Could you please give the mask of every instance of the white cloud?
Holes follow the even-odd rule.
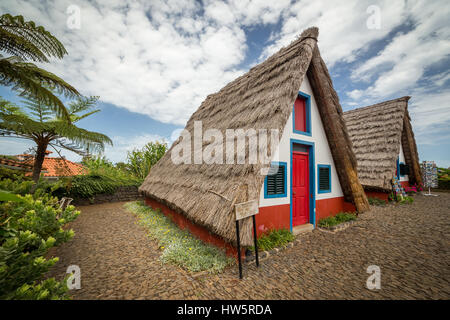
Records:
[[[422,138],[421,142],[432,143],[438,143],[437,139],[442,139],[445,134],[450,134],[450,107],[449,103],[450,99],[450,92],[447,90],[445,91],[429,93],[426,88],[424,89],[419,89],[414,91],[409,104],[409,109],[413,122],[414,129],[417,135]],[[427,139],[433,135],[434,139]]]
[[[365,62],[352,72],[352,79],[356,81],[363,80],[367,81],[375,77],[375,81],[367,89],[364,95],[379,97],[386,97],[399,92],[413,89],[422,78],[427,68],[441,61],[450,55],[450,28],[448,24],[448,17],[450,13],[450,8],[437,2],[412,2],[407,4],[407,12],[415,25],[412,31],[397,34],[392,40],[379,54]],[[390,66],[387,70],[380,72],[381,67]],[[446,70],[442,77],[449,76]],[[445,82],[445,77],[439,80]]]
[[[39,1],[8,0],[0,3],[0,10],[14,14],[20,14],[53,32],[64,44],[70,55],[45,67],[61,76],[86,95],[99,95],[101,100],[135,112],[143,113],[159,121],[183,125],[204,99],[244,72],[237,66],[244,60],[247,47],[243,25],[278,22],[282,9],[288,6],[290,0],[282,0],[271,6],[263,1],[233,1],[225,3],[209,1],[204,6],[204,15],[200,3],[188,1],[149,2],[145,1],[80,1],[66,0],[43,4]],[[81,10],[81,29],[68,29],[66,25],[67,16],[66,11],[69,5],[78,5]]]
[[[362,90],[355,89],[349,92],[347,92],[347,95],[353,99],[356,100],[360,99],[364,93]]]
[[[350,88],[346,94],[352,101],[345,101],[348,106],[372,104],[391,96],[412,95],[410,107],[418,141],[427,141],[427,130],[436,125],[441,127],[449,122],[448,102],[450,97],[442,88],[450,78],[448,70],[424,79],[427,69],[446,59],[450,50],[450,29],[448,22],[450,7],[443,1],[338,0],[331,3],[327,0],[303,0],[292,3],[288,0],[273,1],[230,0],[225,2],[211,1],[200,2],[175,0],[163,1],[131,1],[117,0],[105,2],[82,0],[39,1],[3,0],[0,4],[0,11],[22,15],[51,31],[63,42],[69,53],[64,59],[45,66],[72,84],[86,95],[99,95],[102,100],[135,112],[145,114],[159,121],[183,125],[208,94],[215,92],[245,71],[240,68],[248,49],[244,28],[259,25],[280,23],[281,31],[272,34],[269,40],[270,45],[263,51],[260,60],[277,51],[280,47],[288,44],[307,27],[318,26],[320,30],[319,43],[322,55],[330,68],[339,61],[350,62],[357,61],[375,41],[383,39],[396,28],[411,20],[414,24],[413,30],[397,33],[377,55],[359,64],[352,74],[353,84],[367,84],[366,88]],[[81,30],[67,29],[67,7],[74,4],[81,8]],[[366,8],[374,4],[380,8],[381,29],[367,29],[367,20],[371,17]],[[107,154],[112,159],[122,159],[128,144],[117,137],[115,151],[108,149]],[[151,136],[144,136],[143,140],[134,139],[136,146]],[[428,83],[424,89],[418,84],[425,79]]]
[[[99,95],[102,100],[135,112],[143,113],[159,121],[183,125],[208,94],[215,92],[245,71],[237,67],[244,61],[247,48],[244,27],[259,24],[273,24],[281,22],[281,31],[271,37],[272,44],[265,49],[261,59],[292,41],[304,29],[316,24],[320,29],[319,45],[329,68],[338,61],[352,61],[374,41],[383,38],[395,27],[403,23],[411,16],[420,22],[415,33],[398,35],[379,56],[369,60],[358,68],[353,74],[354,79],[367,78],[388,62],[395,66],[379,77],[365,94],[389,93],[414,83],[423,73],[424,67],[442,58],[442,52],[448,48],[448,42],[427,40],[423,41],[423,37],[436,30],[439,39],[448,35],[448,29],[443,21],[448,15],[448,7],[435,3],[378,1],[376,5],[381,9],[381,29],[369,30],[365,24],[370,16],[366,10],[374,1],[344,0],[333,2],[332,8],[326,0],[309,1],[303,0],[292,4],[287,0],[270,3],[266,1],[232,0],[224,2],[206,1],[203,5],[199,3],[173,0],[164,2],[126,1],[110,1],[106,2],[61,0],[45,4],[39,1],[7,0],[0,4],[1,11],[25,15],[26,19],[31,19],[44,26],[61,39],[70,54],[63,59],[46,66],[79,89],[84,94]],[[74,4],[81,8],[81,29],[68,29],[66,23],[68,18],[67,7]],[[354,89],[351,94],[351,98],[358,99],[364,94]],[[431,43],[434,49],[429,51]]]
[[[264,51],[262,59],[275,52],[281,47],[287,45],[307,27],[315,26],[319,27],[319,44],[322,55],[330,68],[339,60],[350,62],[356,58],[357,54],[367,49],[367,45],[376,40],[384,38],[394,27],[400,25],[404,20],[404,7],[402,1],[377,1],[376,5],[381,9],[381,28],[369,30],[366,25],[367,19],[371,16],[367,12],[367,8],[375,3],[372,1],[348,0],[332,1],[332,8],[329,1],[325,0],[309,1],[304,0],[296,3],[283,12],[283,23],[281,33],[273,35],[274,43]]]

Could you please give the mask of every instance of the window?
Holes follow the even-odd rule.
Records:
[[[327,193],[331,192],[331,166],[329,165],[318,165],[318,193]]]
[[[307,135],[311,136],[311,115],[310,100],[310,96],[301,92],[299,92],[297,97],[294,103],[293,112],[293,132],[298,134]]]
[[[409,165],[403,164],[405,163],[400,163],[399,166],[400,176],[410,175],[409,174]]]
[[[273,198],[286,197],[287,194],[286,189],[287,189],[286,170],[287,164],[284,162],[273,162],[270,167],[269,172],[265,179],[265,198]]]

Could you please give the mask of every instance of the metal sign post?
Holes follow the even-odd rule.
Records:
[[[437,167],[434,161],[423,161],[421,165],[423,183],[424,187],[428,187],[428,193],[422,193],[423,195],[428,196],[437,196],[439,195],[431,194],[431,187],[436,188],[438,187]]]
[[[245,202],[236,204],[235,204],[236,228],[236,234],[238,255],[239,273],[239,278],[242,279],[242,266],[241,255],[240,234],[239,221],[243,219],[247,218],[251,216],[253,221],[254,245],[255,249],[256,265],[259,266],[258,250],[257,243],[256,225],[255,216],[258,212],[258,204],[256,200]]]

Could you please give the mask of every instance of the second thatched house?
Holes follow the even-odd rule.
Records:
[[[408,101],[410,97],[404,97],[345,112],[344,116],[349,134],[358,163],[358,178],[369,196],[374,196],[386,200],[392,189],[391,180],[396,176],[403,187],[408,187],[413,184],[422,184],[421,178],[418,154],[410,117],[408,111]]]
[[[357,177],[356,161],[346,129],[341,107],[326,66],[317,47],[318,28],[311,28],[304,31],[298,39],[226,86],[218,92],[208,96],[189,120],[183,133],[166,154],[152,169],[140,188],[146,197],[146,203],[155,208],[159,208],[180,225],[188,228],[200,238],[232,250],[236,240],[234,204],[250,200],[258,201],[259,212],[256,217],[258,235],[270,229],[285,228],[294,231],[314,228],[318,219],[345,210],[367,211],[368,203],[364,191]],[[244,246],[252,245],[252,219],[240,220],[241,241]],[[251,161],[253,137],[258,140],[259,155],[272,155],[268,162]],[[248,132],[244,148],[234,147],[239,138],[227,136],[230,130]],[[280,140],[264,139],[260,132],[279,132]],[[182,149],[185,162],[176,164],[173,157]],[[190,146],[195,151],[185,154],[182,144]],[[202,155],[214,158],[214,162],[202,160]],[[199,129],[206,133],[195,141]],[[226,153],[221,151],[226,139]]]

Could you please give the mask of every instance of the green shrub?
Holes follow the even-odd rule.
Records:
[[[214,246],[206,244],[200,240],[196,238],[186,230],[181,230],[171,220],[158,210],[153,210],[142,202],[130,202],[125,205],[126,209],[136,214],[139,219],[139,223],[146,228],[149,237],[157,241],[162,251],[161,260],[165,263],[172,263],[193,272],[203,271],[207,271],[211,273],[217,273],[223,271],[225,267],[233,262],[233,259],[226,256],[225,252]]]
[[[370,205],[381,206],[382,206],[386,205],[386,201],[383,200],[375,197],[368,197],[368,201]]]
[[[83,164],[88,168],[88,174],[65,178],[60,180],[61,185],[54,190],[54,194],[60,197],[65,196],[76,198],[92,199],[97,194],[112,194],[116,192],[119,187],[135,186],[139,187],[142,181],[121,168],[114,165],[103,157],[104,158],[96,158],[84,159]]]
[[[406,196],[404,197],[399,197],[398,199],[398,203],[403,204],[412,204],[414,200],[414,198],[410,196]]]
[[[31,177],[25,177],[24,175],[24,171],[8,169],[9,168],[0,167],[0,180],[6,179],[19,180],[31,180]]]
[[[166,152],[168,148],[167,143],[161,143],[157,141],[148,143],[141,149],[135,149],[131,151],[127,152],[127,161],[126,168],[136,177],[143,181],[149,173],[151,167],[156,164],[159,160]]]
[[[23,195],[30,194],[32,188],[34,184],[34,182],[30,180],[19,178],[14,180],[7,178],[0,181],[0,190],[4,190],[16,194]],[[51,182],[42,178],[38,181],[34,194],[33,192],[33,198],[36,199],[43,197],[49,197],[57,189],[61,188],[62,184],[62,181],[52,182]]]
[[[320,219],[318,224],[320,228],[321,227],[327,228],[349,221],[356,220],[356,215],[352,213],[341,212],[339,213],[335,215],[337,216],[328,216],[330,217]]]
[[[67,293],[68,289],[66,283],[66,279],[62,281],[57,281],[53,278],[49,278],[39,283],[34,281],[31,285],[29,284],[25,284],[15,291],[14,295],[10,297],[16,300],[64,300],[68,299]]]
[[[64,283],[51,280],[41,281],[42,276],[59,259],[55,258],[48,259],[44,257],[49,249],[71,239],[74,234],[73,230],[64,230],[63,226],[72,221],[79,215],[74,206],[69,206],[63,211],[58,208],[58,199],[47,194],[39,199],[33,199],[33,195],[19,196],[22,201],[18,202],[4,202],[0,204],[0,299],[48,299],[65,298],[66,287]]]
[[[450,190],[450,179],[439,179],[438,182],[438,189],[449,190]]]
[[[295,237],[289,230],[285,229],[273,229],[264,234],[257,239],[258,250],[268,251],[274,248],[286,246],[288,243],[294,241]],[[249,248],[254,252],[254,247]]]

